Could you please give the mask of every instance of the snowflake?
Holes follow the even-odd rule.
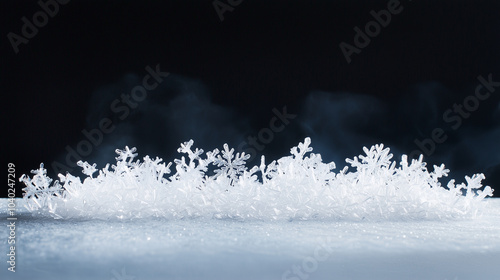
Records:
[[[237,153],[234,156],[234,148],[230,149],[227,144],[224,144],[224,149],[222,152],[221,150],[222,156],[218,154],[213,163],[215,165],[221,169],[215,170],[214,178],[218,178],[221,176],[229,178],[229,184],[233,187],[234,183],[243,172],[247,170],[246,166],[246,162],[251,156],[244,153]]]
[[[139,154],[135,153],[137,150],[134,146],[131,150],[127,145],[124,150],[116,149],[115,151],[118,155],[118,157],[116,157],[117,162],[118,161],[126,162],[128,158],[129,159],[128,164],[131,164],[132,160]]]

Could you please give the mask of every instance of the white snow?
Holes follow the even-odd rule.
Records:
[[[48,178],[42,164],[32,178],[24,176],[20,179],[26,184],[24,200],[17,199],[16,244],[16,273],[7,271],[8,236],[11,231],[5,226],[0,226],[3,268],[0,272],[0,279],[112,279],[116,280],[187,279],[411,279],[500,279],[497,270],[500,257],[500,200],[485,198],[494,192],[489,186],[482,187],[483,174],[466,177],[466,184],[457,184],[451,179],[444,188],[439,181],[449,173],[443,166],[434,166],[430,172],[421,158],[410,162],[404,155],[398,165],[383,144],[364,149],[365,154],[346,161],[351,165],[336,172],[334,163],[323,163],[320,155],[311,153],[310,138],[291,149],[291,155],[266,164],[264,157],[260,165],[249,169],[244,165],[248,155],[235,153],[226,144],[221,152],[217,149],[203,154],[202,150],[192,149],[193,141],[183,143],[177,151],[187,155],[169,164],[148,157],[134,161],[136,148],[119,150],[116,165],[109,165],[98,171],[95,165],[79,162],[87,178],[82,181],[74,175],[59,175],[60,183]],[[7,226],[7,199],[0,199],[0,216]]]
[[[323,163],[321,155],[312,153],[311,138],[306,138],[303,143],[291,148],[291,155],[266,164],[264,156],[259,166],[247,168],[245,164],[248,155],[236,153],[225,144],[222,151],[216,149],[205,154],[199,149],[192,149],[193,140],[183,143],[177,152],[188,155],[167,164],[158,158],[144,157],[142,161],[133,159],[137,156],[136,148],[119,150],[116,165],[107,165],[95,176],[96,166],[85,162],[78,162],[87,178],[83,180],[71,174],[59,175],[60,180],[53,183],[42,166],[33,172],[33,178],[23,175],[20,180],[26,185],[24,197],[27,206],[33,213],[57,218],[126,219],[161,217],[173,220],[189,218],[252,220],[379,220],[433,220],[473,218],[481,213],[482,200],[494,192],[489,186],[482,187],[483,174],[478,174],[465,178],[467,183],[455,184],[455,180],[451,180],[443,187],[441,180],[450,172],[443,166],[434,166],[431,172],[421,158],[409,161],[405,154],[398,163],[393,160],[389,149],[381,145],[363,148],[364,154],[345,161],[350,164],[337,172],[335,163]]]
[[[486,199],[482,216],[467,220],[371,221],[334,221],[330,220],[286,221],[237,221],[233,219],[197,219],[169,220],[162,218],[150,218],[130,220],[90,220],[76,219],[58,220],[47,217],[33,217],[22,205],[22,200],[18,199],[16,238],[17,258],[16,273],[7,271],[7,245],[8,227],[0,226],[1,261],[0,280],[35,279],[39,280],[70,279],[115,280],[192,279],[302,279],[299,275],[286,274],[294,266],[298,266],[306,279],[499,279],[498,264],[500,257],[500,199]],[[3,224],[7,225],[7,199],[0,199],[0,216]]]

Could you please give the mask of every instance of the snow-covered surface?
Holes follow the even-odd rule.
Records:
[[[483,216],[465,220],[381,221],[335,221],[331,220],[285,221],[239,221],[232,219],[197,219],[169,220],[162,218],[150,218],[118,221],[72,219],[58,220],[48,217],[35,217],[22,207],[24,201],[17,199],[16,255],[17,259],[15,274],[7,270],[7,199],[0,199],[0,217],[5,225],[0,227],[1,261],[0,279],[84,279],[101,280],[193,279],[442,279],[500,279],[498,263],[500,259],[500,199],[486,199]],[[293,274],[292,266],[300,267],[301,275]]]
[[[184,142],[178,150],[183,155],[170,164],[148,156],[136,161],[136,148],[119,150],[116,164],[109,164],[100,170],[86,162],[78,162],[86,176],[83,181],[73,174],[59,175],[59,182],[49,178],[43,166],[33,172],[33,177],[23,175],[20,180],[25,183],[24,200],[18,200],[16,232],[16,274],[9,272],[6,265],[0,275],[15,279],[113,279],[117,280],[164,279],[395,279],[498,279],[497,264],[500,257],[500,200],[484,198],[492,195],[493,189],[481,184],[482,174],[465,177],[466,182],[456,184],[453,179],[444,184],[440,181],[449,171],[442,165],[428,169],[422,158],[410,161],[404,155],[398,163],[392,159],[389,149],[380,144],[363,150],[365,154],[346,160],[350,166],[337,171],[335,163],[324,163],[319,154],[312,153],[311,139],[307,138],[291,150],[291,155],[268,163],[263,157],[259,166],[247,167],[245,162],[249,155],[236,153],[225,144],[223,150],[215,149],[206,153],[193,147],[193,141]],[[7,200],[1,200],[1,213],[7,225]],[[6,252],[9,227],[0,227]],[[3,253],[5,265],[8,256]]]

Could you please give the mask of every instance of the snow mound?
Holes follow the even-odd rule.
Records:
[[[466,183],[457,184],[451,179],[444,188],[438,180],[447,175],[449,171],[442,165],[433,167],[433,171],[429,172],[422,157],[409,163],[406,155],[402,156],[399,166],[392,159],[389,148],[385,148],[382,144],[363,149],[365,154],[345,161],[351,165],[335,173],[335,163],[323,163],[321,155],[312,153],[311,138],[307,138],[291,150],[291,155],[267,164],[262,156],[260,165],[248,169],[245,164],[250,155],[236,153],[225,144],[222,152],[217,149],[207,152],[197,148],[193,150],[193,140],[183,143],[177,152],[186,155],[167,164],[159,158],[144,157],[142,161],[136,159],[136,148],[117,150],[116,166],[107,164],[95,177],[96,165],[85,162],[78,162],[87,178],[82,182],[78,176],[59,174],[59,180],[54,182],[48,177],[42,163],[38,170],[33,170],[34,178],[24,175],[19,179],[27,186],[23,189],[25,205],[29,211],[35,214],[57,218],[112,219],[128,219],[152,217],[160,217],[168,219],[205,218],[248,220],[303,220],[316,219],[355,220],[418,220],[470,218],[476,217],[485,205],[484,198],[492,195],[493,191],[489,186],[482,188],[483,173],[465,177]]]

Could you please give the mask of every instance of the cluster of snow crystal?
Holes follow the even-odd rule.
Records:
[[[137,156],[135,148],[116,151],[118,155],[116,165],[108,165],[98,171],[95,164],[77,162],[87,176],[82,183],[79,177],[59,174],[59,180],[52,183],[52,179],[48,178],[42,164],[39,169],[33,171],[33,178],[23,175],[20,179],[26,186],[24,196],[26,207],[32,212],[57,218],[124,219],[151,217],[161,217],[169,219],[196,218],[282,220],[334,219],[353,220],[391,220],[444,219],[468,217],[475,217],[484,205],[484,197],[492,195],[493,191],[489,186],[482,188],[483,173],[466,178],[466,184],[456,184],[452,179],[444,188],[438,180],[450,172],[442,166],[435,166],[433,171],[429,173],[422,158],[408,162],[407,156],[402,156],[399,166],[393,161],[389,149],[380,144],[364,150],[365,154],[346,160],[350,165],[335,173],[335,163],[323,163],[321,155],[312,153],[310,137],[303,142],[291,149],[291,155],[267,164],[263,156],[260,165],[249,169],[244,165],[249,155],[236,153],[225,144],[222,152],[217,149],[206,153],[200,149],[193,149],[193,140],[183,143],[177,151],[185,155],[171,163],[166,164],[159,158],[144,157],[142,161],[133,159]]]

